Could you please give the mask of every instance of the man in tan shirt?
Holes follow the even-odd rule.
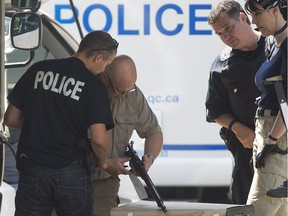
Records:
[[[151,109],[141,90],[135,84],[137,77],[136,67],[134,61],[128,56],[122,55],[115,58],[112,63],[106,67],[105,71],[97,76],[104,82],[108,92],[112,114],[115,126],[108,134],[109,138],[109,142],[108,159],[107,163],[108,167],[106,171],[98,169],[93,179],[94,195],[93,216],[110,216],[111,209],[118,206],[119,202],[118,193],[120,185],[120,181],[118,175],[122,174],[126,175],[130,173],[125,166],[129,159],[125,155],[126,148],[134,130],[138,133],[139,137],[145,138],[144,156],[142,158],[144,164],[147,171],[161,151],[163,143],[163,135],[155,115]],[[113,173],[111,176],[109,173]]]

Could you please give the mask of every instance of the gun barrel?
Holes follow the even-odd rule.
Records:
[[[166,206],[165,206],[163,201],[158,192],[156,188],[148,174],[147,173],[142,176],[141,174],[141,177],[145,182],[150,192],[157,203],[158,207],[162,208],[161,209],[164,213],[167,212]]]
[[[133,141],[131,141],[131,143],[127,145],[126,155],[130,157],[131,157],[131,162],[133,167],[138,174],[139,174],[146,184],[149,190],[156,202],[158,206],[164,213],[167,212],[166,206],[165,206],[163,201],[160,196],[156,188],[147,172],[143,163],[138,156],[137,152],[133,149]]]

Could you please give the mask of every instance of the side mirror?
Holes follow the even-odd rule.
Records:
[[[12,46],[10,37],[10,33],[11,19],[10,17],[6,17],[5,15],[5,48],[4,52],[5,54],[10,53],[16,49]]]
[[[11,3],[12,7],[19,9],[36,9],[38,8],[40,3],[39,4],[39,0],[11,0]]]
[[[32,50],[37,49],[40,45],[42,33],[42,26],[41,17],[38,15],[34,13],[28,12],[21,12],[13,14],[11,21],[11,25],[10,29],[11,33],[11,38],[12,46],[18,49],[27,50]]]

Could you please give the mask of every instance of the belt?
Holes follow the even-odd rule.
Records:
[[[79,165],[82,169],[84,166],[83,158],[81,157],[79,158],[78,158],[71,163],[71,164],[75,165]]]
[[[277,116],[279,111],[280,110],[275,110],[267,109],[259,107],[256,111],[256,116],[262,117],[265,116]]]

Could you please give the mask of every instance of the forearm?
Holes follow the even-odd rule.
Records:
[[[287,130],[284,123],[283,118],[280,111],[279,112],[277,116],[273,126],[271,130],[270,135],[272,138],[271,140],[269,137],[268,142],[268,144],[274,144],[278,141],[277,140],[273,140],[273,138],[279,139],[280,137],[284,135]]]
[[[9,104],[9,105],[5,113],[4,118],[4,124],[9,127],[12,127],[21,129],[23,124],[23,114],[21,110],[17,108],[12,104]]]
[[[97,159],[98,164],[100,168],[105,169],[107,168],[107,148],[105,144],[103,143],[95,143],[91,142],[92,147],[94,152]]]
[[[231,122],[231,121],[235,120],[235,119],[231,113],[226,113],[221,115],[215,119],[215,122],[223,127],[227,128],[228,129],[229,129],[229,125]]]
[[[238,121],[229,113],[225,114],[223,114],[216,119],[214,121],[223,127],[227,128],[233,132],[245,148],[251,148],[253,147],[253,143],[255,136],[255,131],[242,123]]]
[[[144,155],[150,154],[151,156],[152,154],[154,161],[159,154],[160,154],[163,144],[163,136],[162,132],[158,132],[158,133],[153,134],[147,137],[145,140]]]
[[[108,142],[108,138],[105,125],[103,124],[95,124],[90,127],[91,135],[91,145],[97,159],[98,164],[100,168],[105,169],[107,168],[107,160]]]
[[[145,166],[146,171],[148,172],[149,169],[154,162],[157,157],[160,153],[163,146],[163,135],[161,131],[160,132],[150,135],[145,139],[144,155],[142,159],[143,162]]]

